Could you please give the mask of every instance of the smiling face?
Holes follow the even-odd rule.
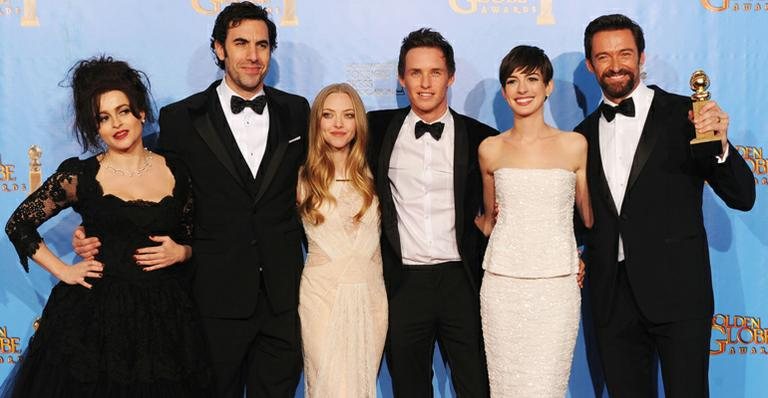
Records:
[[[264,80],[268,70],[271,54],[268,29],[266,23],[260,20],[246,20],[241,21],[237,26],[229,26],[224,44],[217,41],[214,44],[217,57],[224,62],[225,76],[226,82],[236,93],[244,98],[251,98],[262,89]]]
[[[541,73],[538,69],[530,72],[523,72],[523,69],[518,68],[507,78],[502,89],[502,95],[505,99],[510,107],[517,116],[527,116],[541,110],[546,99],[551,93],[553,89],[553,83],[551,79],[546,85],[544,79]]]
[[[645,58],[644,52],[639,54],[632,32],[628,29],[601,31],[592,36],[592,54],[586,63],[587,67],[596,77],[605,97],[616,104],[629,95],[639,84],[640,66],[644,64]]]
[[[454,81],[454,76],[449,74],[445,57],[439,48],[429,47],[417,47],[408,51],[405,57],[405,64],[403,75],[399,77],[399,81],[406,91],[413,110],[424,121],[430,123],[438,119],[447,111],[448,106],[447,91]]]
[[[128,98],[122,91],[115,90],[102,93],[99,98],[99,113],[97,118],[98,132],[102,140],[110,150],[117,151],[129,151],[133,149],[137,146],[142,146],[142,132],[143,128],[142,121],[144,119],[145,113],[141,111],[138,118],[133,114],[130,108],[130,103]]]
[[[336,92],[328,95],[323,104],[320,122],[320,129],[324,142],[330,146],[333,150],[340,151],[349,151],[351,142],[355,138],[356,130],[356,117],[353,102],[347,93]]]

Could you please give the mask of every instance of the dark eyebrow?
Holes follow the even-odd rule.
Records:
[[[123,103],[116,106],[115,106],[113,110],[118,110],[124,107],[128,107],[130,110],[130,105],[127,103]],[[108,113],[108,110],[99,110],[99,115]]]

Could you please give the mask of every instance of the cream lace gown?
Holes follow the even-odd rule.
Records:
[[[494,175],[499,215],[488,245],[483,264],[485,271],[480,294],[482,324],[492,397],[565,397],[580,317],[580,293],[576,280],[578,258],[573,229],[573,213],[575,189],[575,173],[561,169],[521,169],[503,168],[495,171]]]
[[[361,207],[362,199],[349,182],[334,182],[330,189],[336,200],[335,206],[325,203],[321,209],[326,221],[319,225],[303,222],[308,239],[308,256],[301,280],[299,309],[304,354],[306,398],[360,398],[376,396],[376,380],[386,336],[388,311],[381,260],[378,203],[376,199],[358,224],[352,219]]]

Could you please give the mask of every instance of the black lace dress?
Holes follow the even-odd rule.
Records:
[[[158,245],[147,238],[151,235],[169,235],[179,244],[190,242],[193,204],[189,177],[181,165],[169,158],[166,162],[176,180],[172,194],[157,202],[138,200],[125,201],[113,195],[105,195],[95,177],[99,169],[99,161],[93,156],[85,160],[74,158],[64,161],[56,172],[21,204],[8,221],[6,230],[19,255],[24,268],[28,271],[27,258],[36,252],[42,239],[35,229],[44,222],[69,206],[81,215],[87,235],[98,237],[102,244],[96,259],[104,264],[103,279],[86,279],[94,287],[90,290],[80,285],[70,285],[60,282],[53,289],[43,312],[40,324],[2,396],[21,397],[209,397],[212,381],[206,346],[196,310],[187,290],[191,264],[183,263],[147,273],[133,261],[132,255],[137,248]]]

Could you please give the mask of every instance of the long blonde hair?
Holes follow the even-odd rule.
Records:
[[[362,206],[354,217],[354,222],[359,222],[373,202],[375,195],[373,180],[370,174],[365,154],[368,137],[368,125],[363,102],[354,88],[346,83],[336,83],[323,88],[314,99],[310,113],[308,154],[304,165],[299,172],[299,202],[298,207],[301,217],[316,225],[324,223],[324,217],[319,209],[324,202],[335,204],[335,198],[331,193],[329,188],[335,177],[335,166],[329,154],[332,150],[323,138],[320,126],[324,104],[329,95],[336,93],[347,94],[351,100],[355,117],[355,134],[350,143],[350,151],[347,158],[346,166],[350,183],[363,198]]]

